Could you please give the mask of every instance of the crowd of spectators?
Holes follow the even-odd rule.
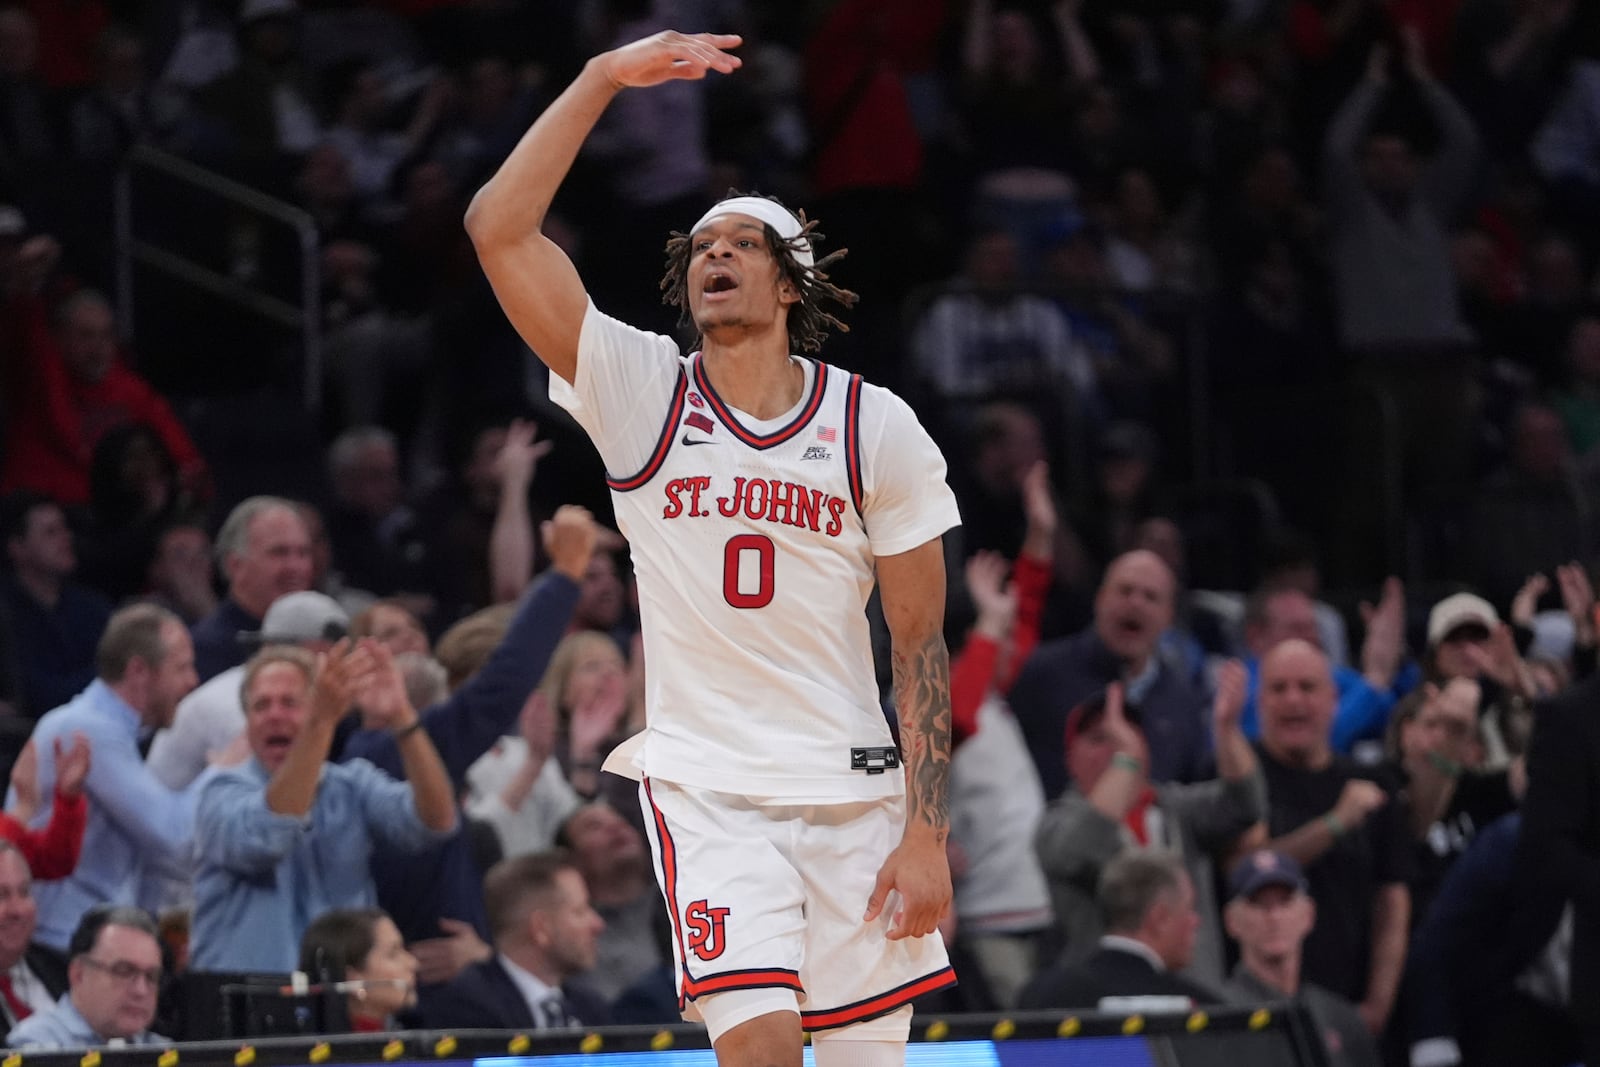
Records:
[[[618,98],[587,145],[547,224],[610,314],[682,336],[657,296],[663,242],[729,187],[773,193],[817,219],[830,247],[850,248],[834,279],[864,298],[824,356],[903,392],[944,447],[965,522],[948,540],[954,737],[950,943],[963,981],[939,1009],[1086,1008],[1109,996],[1303,1001],[1339,1064],[1570,1063],[1579,1057],[1567,1010],[1572,931],[1560,902],[1514,891],[1527,755],[1547,701],[1587,693],[1598,664],[1593,576],[1600,555],[1600,6],[1566,0],[270,0],[2,0],[0,41],[0,770],[10,781],[0,847],[0,1006],[14,1045],[146,1041],[182,1027],[180,974],[304,970],[351,982],[345,1021],[355,1029],[671,1022],[673,955],[632,790],[598,769],[611,744],[643,726],[644,670],[627,548],[608,525],[602,466],[495,305],[461,223],[467,200],[588,54],[663,27],[743,33],[739,73]],[[294,206],[312,222],[320,405],[306,407],[300,345],[258,309],[298,299],[300,256],[251,211],[135,186],[121,235],[157,233],[206,284],[119,266],[111,181],[134,149],[163,151]]]

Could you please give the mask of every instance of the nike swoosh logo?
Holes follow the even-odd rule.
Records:
[[[681,443],[685,445],[694,445],[715,444],[719,442],[708,439],[693,439],[686,434],[681,439]]]

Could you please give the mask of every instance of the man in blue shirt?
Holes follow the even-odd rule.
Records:
[[[88,739],[94,758],[83,788],[90,802],[80,859],[71,876],[35,886],[39,915],[37,940],[63,951],[84,912],[96,904],[149,904],[140,899],[141,884],[154,871],[183,877],[193,836],[193,791],[172,792],[149,772],[138,750],[140,734],[169,724],[179,701],[197,685],[189,633],[179,616],[159,606],[139,603],[114,613],[96,650],[97,677],[79,696],[41,718],[30,741],[37,755],[39,797],[54,795],[56,739],[66,746],[78,732]],[[32,826],[43,826],[50,816],[48,806],[35,815]]]
[[[154,924],[141,909],[123,906],[93,907],[77,926],[70,941],[69,989],[51,1008],[34,1013],[14,1027],[4,1042],[8,1049],[72,1049],[99,1046],[114,1042],[130,1045],[166,1044],[169,1040],[148,1030],[156,1012],[161,976],[161,951]]]
[[[201,777],[196,837],[198,867],[191,964],[195,970],[288,972],[296,965],[301,936],[314,918],[333,908],[374,907],[377,896],[368,864],[378,849],[411,854],[455,832],[457,807],[446,770],[408,697],[390,651],[368,638],[355,645],[343,640],[317,662],[305,649],[271,645],[247,663],[243,685],[247,740],[253,757],[241,765]],[[396,781],[363,759],[335,765],[326,761],[338,722],[358,702],[366,727],[387,730],[397,748],[407,781]]]

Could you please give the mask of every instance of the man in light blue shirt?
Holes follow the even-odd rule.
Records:
[[[375,848],[414,853],[456,830],[456,805],[448,775],[406,692],[390,651],[370,638],[354,645],[342,640],[319,665],[308,652],[296,647],[270,646],[247,663],[243,685],[247,737],[253,757],[242,765],[201,777],[196,839],[198,866],[191,966],[200,971],[292,971],[302,935],[312,920],[329,909],[375,906],[377,896],[368,865]],[[335,765],[326,762],[336,725],[354,703],[360,704],[365,727],[391,731],[407,778],[397,782],[363,759]]]
[[[140,899],[141,884],[152,870],[186,878],[192,845],[195,791],[171,791],[149,772],[138,749],[140,733],[169,725],[179,701],[198,684],[188,629],[176,614],[155,605],[139,604],[114,613],[95,653],[97,679],[69,703],[46,714],[36,725],[31,742],[37,754],[39,797],[52,796],[56,780],[55,739],[68,743],[76,732],[88,738],[94,758],[83,787],[90,804],[80,860],[69,877],[35,886],[39,917],[36,939],[59,951],[64,950],[82,915],[95,904],[152,904]],[[49,819],[47,807],[32,820],[37,828]]]
[[[161,975],[161,952],[154,924],[142,910],[126,906],[102,906],[89,909],[72,935],[69,948],[69,990],[50,1008],[34,1013],[15,1026],[4,1041],[10,1049],[73,1049],[107,1045],[140,1045],[167,1044],[169,1039],[148,1030],[156,1011]]]

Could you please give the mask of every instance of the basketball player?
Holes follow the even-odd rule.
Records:
[[[606,761],[638,778],[662,891],[671,911],[684,1017],[705,1020],[721,1067],[800,1067],[803,1029],[812,1031],[818,1067],[887,1067],[903,1063],[913,997],[954,982],[936,928],[951,899],[946,843],[950,719],[941,536],[959,521],[940,452],[899,398],[797,352],[814,351],[835,319],[822,302],[853,303],[855,297],[829,284],[812,225],[760,196],[729,198],[669,242],[666,294],[697,326],[701,350],[685,358],[671,339],[639,331],[599,312],[563,252],[540,232],[549,204],[593,125],[617,93],[737,69],[737,36],[665,32],[596,57],[541,117],[468,209],[467,227],[507,316],[551,370],[551,394],[586,428],[606,463],[620,527],[629,539],[638,580],[648,678],[648,729]],[[878,704],[864,607],[876,577],[893,643],[898,750]]]

